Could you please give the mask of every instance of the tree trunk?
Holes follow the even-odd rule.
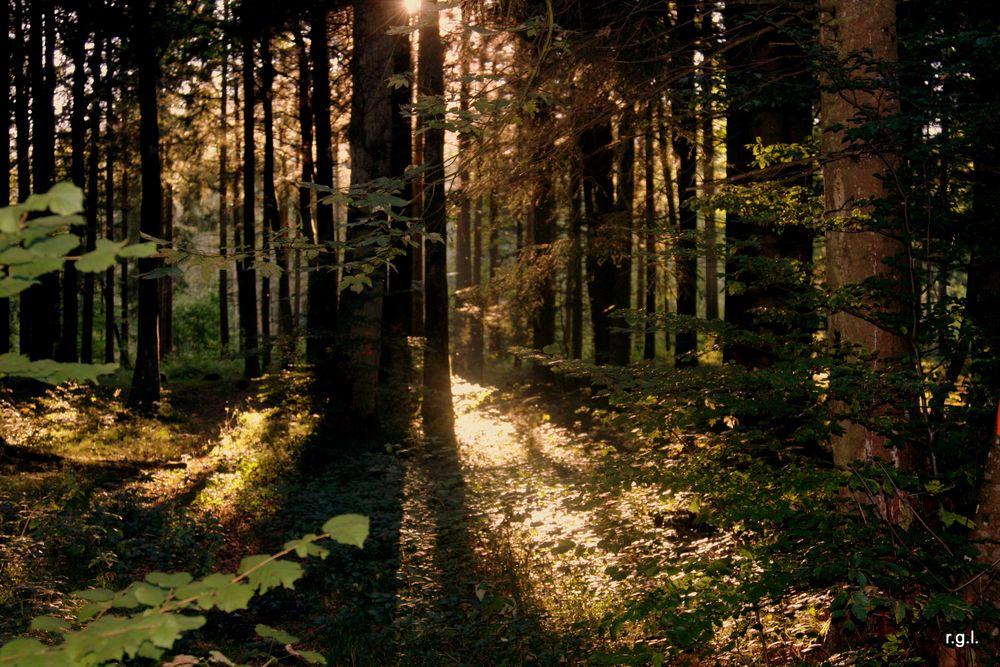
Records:
[[[219,271],[218,280],[219,322],[220,326],[219,337],[221,352],[227,353],[230,343],[229,297],[228,244],[229,202],[228,129],[228,107],[230,44],[228,37],[224,35],[221,68],[221,96],[219,140],[219,253],[223,263]],[[229,1],[223,0],[223,23],[228,26],[230,18]]]
[[[298,70],[297,96],[300,139],[301,183],[309,183],[314,181],[313,144],[313,127],[311,111],[310,88],[311,73],[309,58],[301,26],[295,31],[294,38],[297,50]],[[312,190],[300,185],[298,192],[298,201],[299,223],[302,237],[315,244],[315,234],[312,215]],[[296,328],[301,326],[301,256],[301,252],[296,246],[295,257],[295,273],[296,281],[294,309]]]
[[[865,117],[883,118],[897,112],[896,98],[886,90],[872,87],[871,74],[860,69],[849,73],[854,81],[847,81],[848,90],[824,91],[821,107],[821,125],[823,129],[823,173],[826,214],[833,218],[849,218],[859,203],[887,196],[883,174],[894,166],[885,151],[876,152],[870,143],[846,138],[845,131],[857,127],[863,108]],[[885,263],[904,251],[903,243],[885,231],[830,230],[827,234],[827,281],[831,290],[839,290],[875,277],[894,285],[895,300],[885,295],[858,306],[852,313],[843,310],[832,313],[829,319],[829,336],[832,343],[857,345],[863,352],[877,355],[870,362],[873,371],[884,372],[908,352],[906,340],[878,325],[875,320],[882,313],[901,310],[904,306],[905,291],[898,270]],[[835,0],[822,20],[821,41],[844,59],[862,50],[869,50],[871,56],[881,62],[892,63],[896,61],[895,4],[894,0]],[[842,466],[858,460],[891,459],[898,467],[915,469],[921,452],[896,449],[887,452],[884,437],[853,421],[844,421],[845,433],[833,438],[834,463]],[[873,409],[877,414],[890,408],[885,405],[876,405]]]
[[[0,17],[0,69],[4,90],[9,90],[11,82],[11,49],[12,44],[9,36],[11,15],[6,6]],[[9,352],[11,347],[10,299],[6,298],[0,298],[0,355]],[[0,206],[8,206],[10,202],[10,153],[8,145],[6,150],[0,151],[0,174],[8,174],[7,178],[0,178]],[[0,101],[0,120],[5,128],[5,136],[10,137],[10,97],[2,95]]]
[[[632,284],[632,210],[635,186],[634,170],[635,162],[635,125],[634,110],[630,104],[623,112],[619,124],[616,170],[617,174],[614,223],[616,227],[615,234],[619,240],[616,245],[620,254],[615,260],[615,270],[613,288],[613,304],[616,311],[631,309]],[[610,363],[617,365],[626,365],[631,361],[632,335],[624,320],[615,318],[610,335]]]
[[[673,138],[673,149],[680,159],[677,182],[679,213],[678,239],[675,266],[678,315],[692,320],[697,314],[697,244],[694,237],[697,231],[697,213],[689,204],[696,195],[696,119],[693,107],[695,91],[694,63],[696,31],[695,24],[696,0],[677,0],[676,34],[679,54],[674,66],[686,74],[672,91],[672,106],[676,121]],[[697,335],[691,326],[683,323],[675,338],[675,366],[697,366]]]
[[[248,379],[257,377],[261,374],[258,329],[257,284],[254,263],[256,244],[255,215],[255,106],[256,96],[254,88],[254,31],[251,25],[252,19],[250,7],[244,6],[241,18],[242,34],[243,130],[243,193],[241,227],[242,248],[237,265],[240,328],[243,332],[244,377]]]
[[[611,359],[611,323],[608,313],[614,302],[614,289],[616,268],[614,262],[617,245],[620,240],[614,232],[612,221],[614,203],[612,133],[610,121],[601,119],[581,134],[580,142],[583,164],[584,207],[587,230],[586,263],[587,283],[593,332],[594,360],[597,365],[610,363]]]
[[[739,182],[765,178],[754,174],[753,146],[758,139],[765,146],[806,141],[812,130],[813,108],[811,75],[801,67],[806,53],[788,36],[784,36],[762,19],[753,18],[745,6],[726,6],[726,34],[738,45],[727,52],[727,85],[731,98],[727,113],[727,178]],[[811,263],[813,239],[811,231],[787,227],[780,229],[742,218],[737,211],[728,211],[725,231],[731,244],[753,243],[757,245],[733,251],[726,268],[728,289],[725,298],[725,320],[743,330],[785,338],[796,334],[792,328],[763,320],[786,300],[786,288],[764,274],[768,269],[760,270],[759,257],[777,269],[778,262],[789,259],[806,264]],[[772,364],[778,353],[762,341],[758,344],[742,342],[725,344],[723,358],[753,368]],[[769,178],[789,179],[804,185],[812,177],[805,168],[768,169]]]
[[[398,402],[401,387],[405,387],[409,380],[411,360],[407,337],[413,333],[413,245],[406,244],[403,248],[404,253],[393,260],[387,276],[387,289],[383,302],[382,325],[382,343],[379,384],[382,391],[380,412],[391,412],[390,405]],[[413,203],[413,183],[403,175],[413,161],[412,123],[408,113],[412,100],[412,86],[399,86],[390,90],[391,135],[390,174],[393,179],[400,179],[401,185],[400,197],[412,203],[397,212],[406,217],[413,217],[418,214]],[[404,76],[411,72],[413,67],[409,35],[393,35],[392,40],[392,71],[394,75]],[[396,220],[392,226],[406,238],[411,236],[410,223]],[[404,429],[410,426],[401,422],[390,427]],[[394,21],[406,21],[402,15]]]
[[[14,77],[14,83],[16,96],[14,102],[15,125],[17,134],[15,144],[17,164],[17,201],[23,202],[31,195],[30,131],[30,87],[28,75],[28,63],[29,53],[26,47],[24,4],[27,0],[15,0],[14,24],[14,39],[13,46],[15,51],[14,62],[11,67]]]
[[[51,0],[32,0],[28,5],[30,16],[30,28],[28,42],[28,67],[32,96],[32,159],[32,189],[36,192],[46,192],[54,184],[54,162],[55,122],[53,101],[54,91],[54,9]],[[39,278],[40,284],[32,286],[20,294],[20,352],[34,360],[50,358],[54,356],[57,335],[60,331],[59,314],[59,278],[57,273],[48,273]]]
[[[427,232],[441,235],[442,242],[428,242],[425,251],[425,306],[426,310],[423,401],[422,414],[425,436],[450,440],[454,437],[454,417],[451,391],[448,316],[448,298],[446,250],[447,245],[446,204],[444,185],[444,130],[439,124],[443,119],[443,113],[435,112],[430,115],[424,138],[423,155],[425,170],[423,206],[423,219]],[[443,99],[445,91],[443,71],[444,50],[440,35],[437,0],[422,0],[420,14],[421,26],[419,34],[419,96]]]
[[[655,184],[654,135],[655,110],[653,101],[647,101],[646,106],[646,125],[643,136],[644,142],[643,164],[644,170],[644,211],[645,291],[640,293],[643,300],[643,309],[647,324],[643,341],[643,358],[647,360],[655,359],[656,328],[652,326],[656,313],[657,271],[656,236],[656,210],[655,206],[656,194]]]
[[[275,239],[277,239],[281,229],[281,224],[275,185],[273,106],[273,83],[275,74],[271,49],[272,34],[270,29],[265,29],[262,36],[260,48],[261,58],[261,98],[263,110],[264,136],[263,177],[263,197],[264,215],[262,227],[262,262],[270,262]],[[263,368],[269,368],[271,361],[271,279],[266,271],[262,278],[261,299],[262,361]],[[287,261],[279,261],[280,276],[285,276],[285,289],[287,297]],[[275,257],[280,257],[282,253],[280,247]],[[282,357],[286,359],[287,355],[283,350]]]
[[[136,23],[137,93],[140,117],[140,159],[142,192],[140,229],[143,233],[158,238],[162,238],[162,195],[158,116],[158,92],[159,65],[151,27],[151,0],[133,0],[132,8]],[[160,306],[158,281],[150,279],[139,279],[137,350],[129,403],[131,407],[144,411],[152,411],[160,398],[159,347],[158,339]],[[155,256],[138,259],[139,274],[143,275],[153,271],[162,264]]]
[[[385,81],[387,73],[392,71],[395,41],[385,28],[396,23],[399,10],[393,0],[356,0],[354,7],[353,40],[354,48],[351,61],[352,93],[349,134],[352,192],[369,190],[374,179],[391,177],[394,121],[391,93]],[[387,274],[377,268],[369,276],[372,284],[359,290],[345,291],[341,299],[338,317],[341,327],[337,342],[339,410],[343,410],[347,430],[359,433],[377,424],[377,393],[382,344],[382,302]],[[359,267],[374,260],[374,245],[364,243],[373,234],[382,233],[376,228],[385,214],[373,208],[353,205],[348,209],[347,240],[347,264]]]
[[[160,359],[164,359],[174,352],[173,327],[173,277],[169,275],[163,275],[157,281],[160,287],[159,351]],[[173,189],[172,184],[168,183],[163,189],[162,237],[170,247],[174,240],[174,212]]]
[[[582,164],[575,160],[570,174],[569,193],[569,209],[568,216],[570,239],[570,251],[567,278],[567,301],[569,313],[569,341],[568,352],[571,359],[582,359],[583,343],[583,273],[582,268],[583,252],[582,241],[583,234],[582,197]]]
[[[121,366],[126,369],[132,368],[130,357],[130,300],[129,277],[129,262],[128,258],[121,258],[120,263],[121,274],[120,283],[120,329],[119,354]],[[126,149],[122,155],[121,208],[121,240],[131,240],[130,227],[130,188],[128,152]]]
[[[105,200],[105,237],[109,240],[114,240],[115,236],[114,222],[115,202],[114,159],[114,142],[109,139],[114,133],[114,125],[112,59],[113,40],[109,38],[105,41],[106,59],[104,85],[105,119],[107,138],[105,149],[104,190]],[[115,344],[116,326],[114,289],[115,279],[115,272],[113,264],[105,271],[103,291],[105,324],[104,331],[105,344],[104,355],[104,363],[113,363],[115,359]],[[127,341],[122,341],[121,346],[127,348]]]
[[[70,120],[70,147],[71,153],[70,174],[72,183],[83,190],[86,186],[85,181],[86,166],[85,153],[87,124],[86,111],[86,92],[85,41],[87,36],[82,32],[82,27],[79,23],[72,28],[68,37],[70,54],[74,66],[71,88],[72,108]],[[63,269],[62,294],[62,327],[56,354],[56,359],[63,362],[75,362],[79,360],[78,348],[79,328],[79,277],[73,262],[65,262]],[[79,254],[79,246],[70,252],[74,255]]]
[[[92,89],[92,96],[89,113],[89,151],[87,159],[87,192],[85,250],[89,252],[95,249],[98,230],[100,140],[100,97],[97,93],[100,83],[101,65],[101,40],[96,38],[88,68],[93,76]],[[93,344],[95,281],[95,274],[88,272],[83,276],[83,301],[81,327],[81,362],[86,363],[93,363]]]
[[[337,328],[339,283],[336,270],[337,254],[334,248],[335,236],[333,209],[330,204],[319,204],[316,208],[316,243],[320,249],[309,278],[307,359],[317,365],[331,358],[334,353],[334,333]],[[334,164],[330,107],[330,69],[328,44],[327,11],[322,3],[313,6],[311,18],[311,53],[313,77],[312,107],[316,146],[315,181],[318,185],[334,188]]]

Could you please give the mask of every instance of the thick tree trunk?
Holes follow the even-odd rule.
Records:
[[[446,249],[447,245],[446,204],[444,185],[444,129],[438,125],[443,119],[441,113],[435,113],[428,118],[429,123],[424,136],[423,156],[426,169],[423,203],[423,219],[427,232],[439,234],[443,242],[428,242],[425,251],[425,305],[426,311],[424,369],[422,415],[425,436],[450,440],[454,437],[454,416],[451,393],[448,314],[448,298]],[[444,61],[444,48],[440,36],[437,0],[421,0],[419,42],[419,96],[443,98],[445,91],[443,71]]]
[[[859,70],[850,73],[856,80],[845,85],[849,89],[823,92],[820,123],[825,131],[823,135],[825,210],[833,218],[849,218],[860,203],[887,196],[883,175],[894,166],[884,151],[876,152],[871,144],[845,138],[845,131],[859,126],[858,116],[880,119],[897,111],[896,98],[885,89],[872,87],[871,73]],[[863,352],[877,355],[870,362],[873,370],[883,372],[909,352],[906,340],[878,325],[874,320],[883,312],[903,309],[905,290],[898,270],[887,263],[904,251],[903,243],[886,231],[844,229],[827,232],[827,281],[831,290],[839,290],[867,279],[878,278],[896,286],[896,301],[883,294],[874,302],[859,304],[854,312],[836,311],[829,318],[829,335],[832,343],[857,345]],[[821,20],[821,41],[844,59],[863,50],[869,50],[872,58],[888,63],[896,61],[895,0],[834,0]],[[840,466],[861,460],[890,459],[900,468],[919,468],[918,460],[922,453],[914,450],[886,449],[885,438],[854,421],[844,421],[845,433],[833,438],[834,462]],[[889,407],[875,405],[874,411],[883,411]]]
[[[320,364],[333,356],[334,335],[337,325],[339,284],[336,267],[337,254],[333,246],[335,235],[333,208],[328,204],[319,204],[316,209],[316,244],[321,248],[309,278],[307,359],[313,363]],[[315,181],[318,185],[334,188],[334,174],[333,140],[330,113],[330,72],[327,19],[327,10],[324,4],[320,3],[313,7],[311,18],[311,54],[313,77],[312,109],[316,146]]]
[[[158,94],[159,65],[151,27],[151,0],[133,0],[133,13],[136,22],[137,76],[137,94],[140,117],[140,158],[142,191],[140,228],[143,233],[158,238],[162,238],[162,194],[158,115]],[[159,347],[158,337],[160,308],[158,280],[140,279],[139,286],[136,358],[129,401],[130,406],[145,411],[151,411],[160,398]],[[139,275],[147,274],[160,266],[162,261],[153,257],[138,259]]]
[[[386,27],[398,23],[399,5],[391,0],[357,0],[354,5],[353,41],[354,47],[351,63],[352,97],[349,134],[351,165],[351,190],[364,190],[375,179],[391,176],[394,109],[390,91],[385,81],[393,66],[394,38],[386,33]],[[345,291],[341,298],[338,320],[342,326],[337,338],[338,410],[342,410],[347,430],[358,432],[377,425],[377,393],[382,344],[382,304],[386,273],[377,269],[370,274],[371,285],[360,290]],[[374,260],[374,246],[364,242],[373,234],[379,234],[376,224],[385,214],[370,207],[350,206],[346,236],[348,265],[360,266]]]
[[[254,261],[256,246],[255,213],[255,107],[256,96],[254,86],[254,31],[251,25],[253,19],[249,8],[245,6],[241,18],[242,30],[243,132],[243,192],[241,226],[242,247],[237,266],[240,326],[243,333],[244,376],[249,379],[261,375],[258,329],[257,285]]]
[[[413,246],[406,244],[403,249],[404,253],[394,260],[388,272],[386,293],[383,299],[382,328],[382,344],[379,382],[381,391],[379,412],[389,414],[409,379],[412,361],[407,338],[413,332]],[[410,107],[412,100],[412,87],[400,86],[390,90],[391,136],[390,172],[393,179],[401,179],[400,198],[410,201],[413,197],[413,182],[404,177],[405,170],[413,163],[412,124],[410,114],[404,114]],[[394,35],[392,39],[392,71],[394,75],[407,75],[413,68],[409,35]],[[410,222],[394,221],[393,227],[406,237],[410,235]],[[409,218],[419,214],[411,200],[410,204],[397,212]],[[383,424],[392,428],[406,429],[409,425],[397,419],[390,425],[389,420],[383,419]],[[394,21],[406,21],[405,17],[401,16]]]

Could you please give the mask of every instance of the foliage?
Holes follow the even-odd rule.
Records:
[[[310,557],[327,558],[329,551],[318,543],[327,539],[361,548],[368,534],[368,518],[358,515],[340,515],[327,520],[320,534],[310,534],[287,543],[277,554],[246,556],[235,574],[215,573],[196,580],[188,573],[169,574],[154,572],[123,590],[92,589],[75,592],[85,603],[76,614],[76,628],[64,619],[46,616],[35,618],[31,630],[62,636],[62,641],[51,647],[30,638],[17,639],[0,647],[0,664],[27,667],[74,664],[81,667],[106,664],[127,658],[140,657],[162,660],[164,655],[186,632],[200,628],[207,622],[206,616],[198,613],[214,609],[229,613],[246,608],[253,598],[277,587],[291,588],[305,573],[300,563],[285,558],[293,553],[301,559]],[[289,653],[313,664],[325,664],[325,659],[317,653],[292,649],[299,640],[288,634],[259,624],[257,634],[285,644]],[[171,665],[197,665],[200,659],[189,656],[175,656]],[[213,652],[212,659],[219,662],[218,652]]]
[[[74,261],[78,271],[98,273],[113,265],[118,258],[151,256],[157,249],[154,243],[131,244],[99,239],[95,249],[76,257],[68,255],[81,244],[71,227],[85,223],[80,214],[83,210],[83,192],[77,186],[64,182],[56,184],[45,194],[33,194],[22,204],[0,208],[0,299],[13,296],[38,283],[38,278],[45,274],[60,270],[68,259]],[[29,378],[52,384],[59,384],[71,379],[95,381],[98,376],[113,372],[118,366],[114,364],[94,365],[59,363],[49,360],[30,360],[20,355],[9,353],[0,356],[0,378],[7,376]]]

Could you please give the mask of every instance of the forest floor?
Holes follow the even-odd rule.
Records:
[[[201,656],[216,648],[235,660],[257,665],[282,656],[282,662],[297,663],[280,648],[254,637],[254,625],[261,622],[292,632],[335,665],[662,664],[665,640],[654,619],[609,623],[641,605],[652,590],[690,576],[692,586],[709,586],[713,568],[725,567],[738,547],[732,536],[703,524],[695,497],[663,474],[669,458],[638,456],[628,434],[599,429],[558,391],[526,384],[478,385],[455,378],[456,440],[452,443],[412,439],[348,444],[318,430],[303,374],[283,371],[241,390],[237,382],[206,375],[172,383],[160,417],[148,420],[128,413],[115,390],[58,389],[17,405],[0,396],[0,432],[11,447],[0,458],[0,641],[24,632],[30,618],[42,614],[70,616],[77,603],[66,593],[91,586],[121,588],[152,570],[207,572],[234,569],[244,555],[279,550],[284,540],[317,530],[328,517],[349,511],[370,516],[372,530],[363,550],[336,544],[330,559],[310,565],[295,591],[272,591],[246,613],[232,614],[178,648]],[[785,664],[806,659],[822,634],[824,600],[805,597],[783,610],[761,610],[756,632],[736,619],[723,619],[713,639],[665,664]],[[690,572],[678,563],[699,563]]]

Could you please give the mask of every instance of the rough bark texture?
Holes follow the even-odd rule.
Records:
[[[424,380],[422,414],[425,436],[450,440],[454,437],[454,416],[451,391],[448,316],[448,298],[446,252],[446,203],[444,185],[444,129],[439,127],[428,127],[424,136],[423,157],[426,168],[424,181],[423,216],[426,231],[441,235],[443,242],[427,243],[425,253],[425,300],[426,316],[425,329]],[[444,50],[440,35],[437,0],[422,0],[421,15],[418,95],[443,98],[445,92],[443,71]],[[435,114],[427,120],[441,120],[440,114]]]
[[[158,238],[162,237],[162,195],[158,116],[158,95],[159,64],[152,36],[149,0],[133,0],[132,8],[135,19],[138,79],[137,90],[140,118],[140,158],[142,193],[140,212],[140,228],[143,233]],[[160,398],[159,347],[159,289],[158,280],[139,280],[138,316],[137,327],[138,335],[136,357],[129,401],[131,407],[150,412]],[[152,257],[138,259],[139,274],[144,274],[154,270],[160,266],[162,260]]]
[[[865,114],[875,120],[896,112],[897,104],[893,95],[879,87],[852,85],[846,89],[822,94],[821,120],[823,134],[825,208],[828,216],[846,219],[861,202],[887,196],[883,176],[892,166],[884,154],[876,154],[870,145],[845,139],[844,132],[831,129],[857,127],[863,107],[869,107]],[[867,48],[873,58],[890,63],[896,61],[895,4],[893,0],[834,0],[823,7],[821,41],[843,58]],[[903,251],[902,242],[885,232],[867,229],[828,231],[826,242],[827,282],[834,291],[870,278],[880,278],[901,285],[899,273],[886,262]],[[832,343],[857,345],[863,352],[878,353],[872,363],[874,370],[883,370],[908,351],[907,341],[877,325],[872,319],[881,311],[902,308],[902,302],[893,303],[884,299],[879,303],[864,304],[856,313],[840,311],[830,315],[828,326]],[[891,458],[899,467],[913,467],[905,458],[915,453],[885,449],[885,438],[852,421],[844,421],[845,434],[833,438],[834,461],[838,466],[861,460]],[[858,78],[871,76],[861,71],[853,71],[852,76]]]

